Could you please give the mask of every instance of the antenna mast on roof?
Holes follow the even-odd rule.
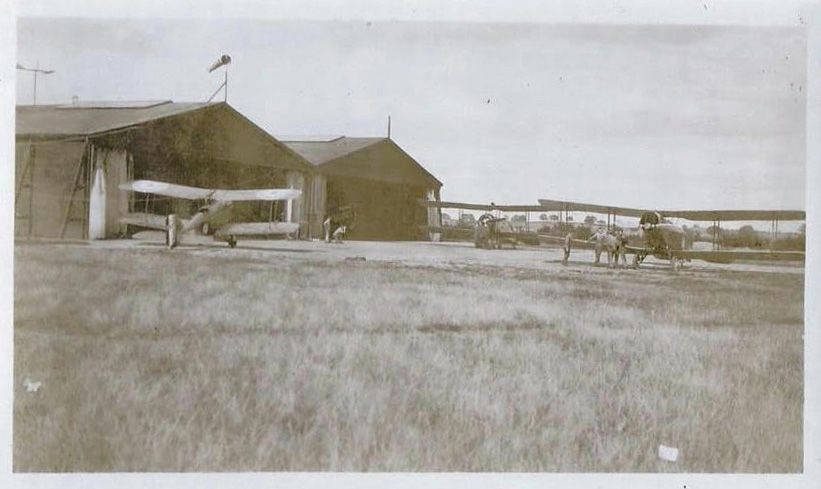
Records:
[[[222,89],[224,89],[224,101],[227,102],[228,88],[228,72],[227,67],[224,71],[224,80],[207,101],[210,102],[217,94]],[[231,58],[228,54],[223,54],[217,61],[213,63],[209,69],[209,74],[222,66],[225,66],[231,63]]]
[[[37,87],[37,75],[40,73],[46,75],[55,73],[55,70],[47,70],[39,68],[39,60],[37,60],[35,68],[28,68],[24,66],[19,63],[16,64],[16,69],[23,71],[33,72],[34,74],[33,81],[34,79],[33,98],[33,105],[36,105]]]
[[[388,115],[387,130],[387,136],[390,140],[391,134],[391,117],[392,116]]]

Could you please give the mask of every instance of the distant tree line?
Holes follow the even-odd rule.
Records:
[[[772,235],[768,232],[763,232],[755,230],[752,226],[748,225],[743,226],[737,230],[720,229],[719,239],[719,243],[722,247],[735,248],[768,249],[787,251],[805,251],[806,243],[805,225],[802,224],[797,233],[780,233],[777,239],[771,243]],[[703,240],[711,241],[715,227],[710,225],[706,230],[706,234],[698,237]]]

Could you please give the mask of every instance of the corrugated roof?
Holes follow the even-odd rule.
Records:
[[[171,102],[137,107],[81,107],[67,108],[63,105],[16,106],[16,135],[42,138],[55,137],[84,136],[127,127],[167,117],[174,116],[219,104],[224,102],[206,103],[176,103]]]
[[[327,141],[312,141],[304,140],[310,137],[304,137],[298,140],[291,137],[293,139],[280,139],[285,145],[310,162],[314,165],[318,166],[329,162],[376,144],[387,139],[383,137],[340,137]]]

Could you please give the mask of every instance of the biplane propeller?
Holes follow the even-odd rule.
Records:
[[[671,268],[676,269],[685,261],[698,259],[710,262],[727,263],[738,260],[795,261],[803,261],[805,257],[804,252],[798,251],[748,250],[720,250],[719,234],[721,221],[772,221],[775,233],[779,221],[797,221],[806,219],[805,212],[796,210],[681,210],[657,211],[642,209],[606,206],[575,202],[539,199],[542,210],[568,213],[574,211],[608,214],[608,223],[615,223],[615,216],[635,217],[639,219],[639,225],[643,238],[643,246],[626,245],[626,253],[634,255],[633,264],[637,267],[648,256],[670,261]],[[670,218],[677,218],[693,221],[709,221],[713,223],[713,250],[695,250],[688,247],[687,233],[682,226],[672,222]],[[587,248],[590,244],[581,240],[574,240],[574,244]],[[549,239],[553,237],[540,235],[540,237]]]
[[[166,231],[166,243],[171,249],[177,245],[180,235],[198,231],[206,231],[216,215],[229,208],[236,201],[288,201],[298,198],[301,194],[301,190],[291,189],[256,189],[238,190],[206,189],[149,180],[137,180],[120,184],[119,189],[187,200],[199,200],[207,202],[189,219],[177,219],[174,214],[166,216],[147,213],[130,213],[120,218],[119,223]],[[228,243],[231,248],[236,247],[238,236],[257,235],[280,235],[298,232],[299,224],[290,222],[232,222],[213,230],[214,238]]]

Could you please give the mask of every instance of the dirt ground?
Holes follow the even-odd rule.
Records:
[[[371,261],[442,267],[465,265],[486,265],[523,268],[538,270],[554,270],[561,265],[562,251],[558,246],[543,247],[522,246],[500,250],[477,249],[469,242],[406,242],[346,241],[341,244],[329,244],[319,240],[307,241],[285,240],[242,240],[233,251],[225,244],[204,236],[188,236],[178,249],[196,253],[240,253],[244,256],[264,257],[289,256],[302,253],[306,259],[330,261],[364,259]],[[745,271],[804,274],[803,263],[766,263],[756,262],[721,264],[696,260],[685,265],[684,271]],[[143,232],[140,239],[99,241],[89,244],[97,248],[142,247],[163,247],[163,234],[158,232]],[[573,250],[568,268],[582,270],[592,273],[605,273],[609,271],[606,266],[593,267],[594,254],[592,250],[579,249]],[[669,268],[669,262],[648,257],[642,266],[642,270],[660,270]],[[607,260],[602,256],[603,264]]]

